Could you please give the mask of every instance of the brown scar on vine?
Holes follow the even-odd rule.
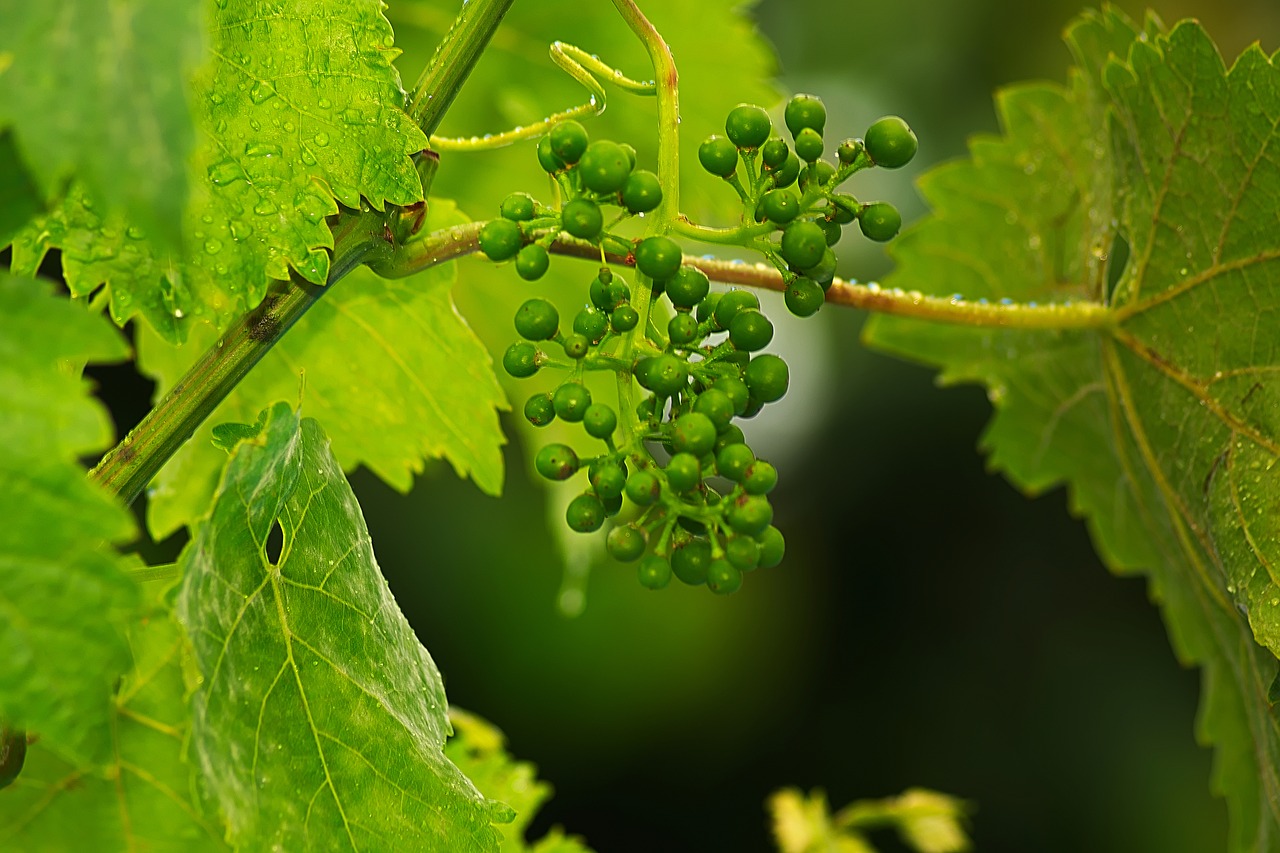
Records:
[[[249,338],[255,342],[264,343],[274,340],[278,335],[281,325],[280,320],[272,312],[279,298],[274,296],[269,296],[264,300],[259,309],[260,315],[250,320],[248,331]]]

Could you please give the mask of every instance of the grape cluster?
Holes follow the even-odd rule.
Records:
[[[602,205],[623,208],[615,222],[658,208],[663,195],[656,175],[635,167],[635,150],[607,140],[590,141],[580,123],[568,121],[557,124],[538,146],[538,160],[561,188],[560,209],[546,208],[524,193],[511,194],[501,205],[501,217],[486,224],[480,234],[480,249],[494,261],[512,260],[519,276],[532,281],[547,272],[550,245],[565,234],[626,255],[637,271],[635,295],[623,277],[604,264],[587,285],[585,303],[566,327],[552,302],[533,296],[517,309],[514,326],[521,338],[503,354],[503,367],[512,377],[527,378],[552,368],[563,376],[553,389],[532,394],[523,405],[524,417],[536,427],[558,420],[580,424],[590,438],[602,442],[601,453],[585,458],[567,444],[550,443],[536,453],[535,469],[548,480],[566,481],[585,470],[587,483],[566,509],[566,524],[576,531],[590,534],[615,517],[606,539],[606,550],[620,562],[636,563],[640,584],[660,590],[673,578],[723,594],[738,590],[747,571],[778,565],[786,548],[768,497],[779,479],[774,465],[754,455],[738,423],[785,396],[790,376],[785,361],[764,351],[775,331],[751,290],[712,292],[707,275],[685,261],[680,245],[660,234],[633,241],[615,235],[605,223]],[[725,137],[713,136],[699,148],[701,165],[735,187],[744,203],[744,244],[762,251],[787,280],[786,305],[800,317],[817,312],[835,275],[834,245],[843,225],[858,221],[867,237],[887,241],[901,225],[895,210],[886,203],[864,204],[834,189],[853,172],[872,165],[900,167],[915,153],[915,137],[899,118],[880,119],[865,137],[840,144],[837,166],[822,160],[825,110],[817,98],[801,95],[789,101],[784,115],[795,147],[772,135],[772,122],[762,108],[743,104],[729,113]],[[584,378],[597,370],[617,377],[617,407],[593,398]]]

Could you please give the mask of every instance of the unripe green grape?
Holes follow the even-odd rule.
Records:
[[[516,255],[515,266],[517,273],[521,278],[531,281],[541,278],[546,272],[549,267],[549,256],[545,248],[540,245],[535,243],[524,246]]]
[[[523,411],[525,417],[535,427],[545,426],[553,421],[555,416],[551,393],[540,393],[529,397],[524,406]]]
[[[637,153],[634,147],[628,143],[620,143],[620,146],[627,157],[630,169],[634,169],[637,162]]]
[[[587,308],[578,312],[574,317],[573,326],[574,331],[585,336],[594,343],[599,341],[608,330],[609,321],[607,314],[593,308]]]
[[[675,453],[668,462],[665,471],[669,485],[678,493],[688,492],[696,487],[701,481],[701,466],[697,457],[689,453]]]
[[[616,496],[616,497],[602,501],[606,518],[610,518],[618,515],[623,506],[623,499],[621,495]]]
[[[755,537],[759,547],[758,568],[771,568],[777,566],[782,560],[785,553],[785,540],[781,532],[776,527],[770,526]]]
[[[576,497],[570,502],[566,510],[566,523],[572,530],[582,533],[594,532],[602,526],[605,516],[605,508],[601,501],[593,495],[585,494]]]
[[[503,366],[507,373],[516,378],[526,378],[535,374],[539,369],[537,348],[531,343],[524,341],[511,344],[503,355]]]
[[[551,150],[560,160],[567,164],[577,163],[588,146],[588,135],[583,125],[572,119],[558,122],[551,130],[548,135],[549,143]]]
[[[802,192],[807,191],[811,184],[821,187],[831,180],[835,173],[835,167],[826,161],[818,160],[813,164],[812,169],[807,168],[801,171],[798,177],[798,185]]]
[[[848,165],[854,163],[865,150],[865,145],[861,139],[846,139],[837,147],[837,157],[842,164]]]
[[[759,299],[752,291],[743,289],[735,289],[724,293],[714,308],[713,316],[716,326],[722,329],[727,329],[736,315],[743,310],[759,309]]]
[[[774,327],[767,317],[758,310],[747,309],[736,313],[729,326],[729,339],[736,348],[749,352],[760,350],[767,346],[774,336]]]
[[[762,403],[773,403],[785,395],[789,382],[789,372],[786,363],[776,355],[764,354],[752,358],[744,371],[743,378],[754,399]]]
[[[781,255],[789,264],[798,269],[806,269],[818,263],[827,247],[824,233],[820,227],[811,221],[792,222],[783,232],[780,247]]]
[[[548,479],[556,481],[565,480],[577,472],[580,466],[580,461],[575,451],[567,445],[556,443],[545,446],[539,450],[535,458],[535,467],[539,474]]]
[[[753,418],[761,412],[766,402],[760,400],[753,396],[750,400],[747,407],[742,414],[741,417],[745,419]]]
[[[673,306],[680,308],[693,308],[706,297],[709,291],[709,280],[706,274],[697,268],[690,266],[681,266],[667,283],[665,291]]]
[[[833,280],[837,265],[836,254],[828,247],[819,262],[813,266],[803,271],[806,277],[810,278],[824,288],[828,287]]]
[[[759,565],[760,548],[757,542],[746,536],[734,536],[728,540],[725,546],[725,559],[738,570],[745,572],[755,569]]]
[[[768,140],[761,146],[760,153],[762,164],[769,169],[776,169],[786,161],[790,150],[785,141],[780,138],[775,137]]]
[[[662,193],[659,179],[653,172],[646,170],[635,170],[628,176],[622,187],[621,194],[623,204],[630,213],[642,213],[650,211],[658,207],[662,200]]]
[[[859,220],[859,225],[864,235],[873,241],[886,242],[896,236],[901,226],[901,216],[894,206],[885,202],[878,202],[869,204],[863,208]]]
[[[523,242],[519,225],[509,219],[502,218],[490,221],[483,226],[478,238],[479,248],[491,261],[505,261],[517,255]]]
[[[721,136],[713,135],[700,145],[698,154],[700,163],[707,172],[717,176],[726,178],[733,174],[736,168],[739,154],[736,147],[731,140]]]
[[[544,136],[539,142],[537,146],[537,156],[539,163],[543,170],[549,173],[554,173],[563,170],[566,165],[563,160],[558,157],[551,148],[550,137]]]
[[[714,315],[714,311],[723,295],[721,292],[711,292],[698,305],[696,311],[696,317],[700,324],[709,321]]]
[[[636,405],[635,412],[637,417],[642,421],[650,421],[654,419],[657,406],[657,399],[653,396],[648,396],[643,399]]]
[[[591,340],[584,335],[575,332],[564,337],[562,346],[566,356],[574,360],[578,360],[584,358],[589,352],[591,345]]]
[[[535,201],[528,193],[516,192],[507,196],[500,205],[500,213],[504,218],[514,221],[526,221],[535,217]]]
[[[788,285],[784,297],[785,303],[789,311],[796,316],[801,317],[811,316],[821,308],[825,300],[825,295],[821,286],[811,279],[800,276]]]
[[[644,533],[632,525],[613,527],[606,539],[606,549],[612,557],[620,562],[633,562],[637,560],[643,555],[647,545]]]
[[[714,450],[718,454],[726,447],[732,444],[741,444],[745,443],[745,437],[741,429],[736,424],[732,424],[718,435]]]
[[[684,346],[693,342],[697,335],[698,324],[695,318],[688,313],[678,313],[668,322],[668,334],[671,344],[678,346]]]
[[[712,387],[726,394],[732,402],[734,415],[741,415],[748,404],[750,391],[746,384],[740,378],[732,377],[722,377],[714,382]]]
[[[795,150],[798,157],[807,162],[813,162],[819,160],[823,154],[824,148],[822,136],[816,131],[810,128],[804,128],[795,139]]]
[[[753,495],[742,495],[733,501],[725,515],[726,522],[737,532],[752,536],[762,533],[771,523],[773,515],[772,507],[765,497]]]
[[[842,230],[839,224],[825,218],[816,220],[815,223],[823,230],[825,237],[827,246],[830,247],[838,243],[842,235]]]
[[[821,100],[816,96],[805,94],[796,94],[788,102],[784,111],[784,122],[794,138],[798,136],[804,129],[811,129],[821,136],[824,129],[827,116],[827,112]]]
[[[732,399],[722,390],[718,389],[713,386],[699,394],[693,406],[693,411],[704,415],[710,419],[718,434],[729,426],[735,414],[735,405]]]
[[[914,156],[918,148],[917,138],[905,121],[896,116],[887,116],[878,120],[869,127],[864,136],[866,150],[875,164],[887,168],[898,168],[907,164]]]
[[[627,478],[625,468],[615,461],[607,460],[601,460],[593,465],[589,471],[589,480],[599,498],[603,501],[611,501],[622,496]]]
[[[587,409],[592,403],[590,392],[586,387],[576,382],[569,382],[557,388],[553,395],[553,403],[557,416],[566,422],[575,423],[582,420]]]
[[[712,560],[710,545],[705,540],[694,539],[676,548],[671,555],[671,568],[676,577],[685,584],[695,586],[704,584],[707,579],[707,572]]]
[[[856,219],[861,206],[853,196],[845,194],[835,194],[830,197],[829,202],[828,218],[837,224],[842,225],[849,224]]]
[[[625,495],[638,506],[644,507],[652,505],[659,499],[661,492],[661,485],[659,480],[652,472],[645,470],[633,472],[625,483]]]
[[[736,443],[724,446],[716,453],[716,462],[717,472],[723,477],[734,482],[740,482],[746,470],[755,460],[754,452],[744,443]]]
[[[796,182],[801,174],[802,164],[798,156],[793,152],[789,152],[785,161],[776,171],[774,177],[774,188],[785,188]]]
[[[582,421],[584,428],[589,435],[598,439],[605,439],[613,434],[617,426],[617,415],[611,407],[602,403],[591,403],[584,412]]]
[[[743,580],[741,571],[723,558],[713,560],[707,570],[706,586],[714,593],[721,595],[731,594],[740,589]]]
[[[771,221],[778,224],[785,224],[794,220],[800,211],[799,200],[794,194],[785,190],[774,189],[767,192],[761,197],[761,206],[763,214]]]
[[[638,566],[637,573],[639,583],[644,587],[651,590],[659,590],[665,588],[670,582],[672,575],[671,564],[665,559],[657,555],[651,555],[642,559]]]
[[[610,273],[610,281],[606,282],[601,279],[599,275],[590,282],[589,289],[589,298],[593,306],[600,310],[610,310],[612,306],[610,301],[609,290],[612,281],[612,277]],[[601,273],[608,272],[607,268],[602,268]]]
[[[629,305],[623,304],[615,308],[610,316],[610,323],[613,329],[620,333],[625,333],[635,328],[639,322],[639,315],[637,311]]]
[[[708,416],[697,412],[691,412],[678,416],[672,424],[672,447],[678,452],[690,453],[698,458],[712,451],[717,435],[717,428]]]
[[[637,371],[637,379],[643,387],[665,397],[673,396],[686,387],[688,375],[686,361],[669,354],[664,354],[650,360],[642,375]]]
[[[682,254],[680,247],[672,240],[664,236],[653,236],[644,239],[636,246],[635,253],[636,266],[644,274],[655,280],[665,280],[674,276],[681,266]]]
[[[558,310],[551,303],[544,299],[534,298],[523,303],[517,311],[514,318],[514,324],[518,333],[527,340],[538,341],[553,338],[558,330],[559,320]]]
[[[563,229],[572,236],[587,240],[593,240],[599,235],[603,227],[603,216],[598,205],[588,199],[578,198],[566,203],[561,212],[561,221]]]
[[[631,161],[624,149],[616,143],[608,140],[597,140],[588,145],[577,166],[583,185],[590,190],[599,193],[615,193],[622,187],[631,169]]]
[[[778,474],[775,466],[763,460],[757,459],[744,470],[742,480],[743,487],[751,495],[765,495],[772,491],[778,480]]]
[[[627,284],[620,279],[616,278],[606,286],[606,310],[611,310],[630,300],[630,290]]]
[[[731,110],[726,119],[726,133],[730,140],[740,149],[754,149],[760,147],[769,137],[772,127],[772,123],[766,111],[759,106],[748,104],[741,104]]]

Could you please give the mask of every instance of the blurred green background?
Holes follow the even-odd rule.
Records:
[[[397,494],[363,471],[353,477],[383,569],[409,618],[444,673],[451,701],[493,721],[507,733],[511,750],[557,787],[533,832],[560,823],[603,853],[770,850],[763,799],[779,786],[825,787],[834,806],[923,784],[973,801],[973,834],[981,851],[1209,851],[1225,849],[1225,808],[1210,795],[1211,756],[1193,736],[1199,674],[1179,667],[1142,582],[1109,576],[1059,490],[1032,502],[986,471],[975,446],[990,409],[978,388],[936,390],[930,371],[867,352],[858,343],[861,314],[829,308],[803,326],[780,322],[776,349],[791,361],[794,383],[786,401],[747,425],[748,439],[783,471],[774,504],[789,547],[783,566],[752,574],[740,593],[724,600],[699,589],[642,590],[630,570],[602,560],[589,575],[584,611],[571,619],[556,606],[562,582],[561,546],[546,524],[548,491],[531,482],[515,419],[508,417],[508,484],[501,499],[488,498],[443,466],[432,467],[408,496]],[[856,134],[886,112],[906,116],[922,142],[912,166],[858,185],[898,204],[909,222],[925,212],[909,181],[930,165],[963,155],[968,135],[996,131],[991,90],[1029,77],[1063,80],[1069,59],[1059,33],[1081,7],[1068,0],[862,3],[839,0],[764,0],[753,13],[776,48],[780,88],[820,94],[829,105],[832,139]],[[1229,58],[1254,39],[1269,51],[1280,47],[1280,8],[1269,0],[1157,3],[1165,22],[1198,15]],[[884,251],[848,237],[841,245],[843,275],[867,280],[889,271]],[[461,265],[458,305],[493,346],[511,331],[484,326],[485,288],[467,289],[479,262]],[[406,85],[430,42],[403,34]],[[704,45],[699,67],[713,72],[718,45]],[[1140,16],[1142,3],[1117,4]]]

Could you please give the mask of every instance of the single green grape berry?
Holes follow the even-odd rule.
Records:
[[[574,318],[573,325],[574,331],[585,336],[594,343],[599,341],[607,331],[609,323],[608,315],[603,312],[593,308],[585,308],[577,313]]]
[[[598,497],[607,502],[618,498],[623,494],[627,478],[626,470],[622,465],[615,461],[605,459],[593,464],[588,472],[589,479]]]
[[[703,585],[707,579],[707,572],[712,560],[710,544],[702,539],[693,539],[676,548],[671,554],[671,568],[676,577],[682,582],[691,586]]]
[[[551,393],[540,393],[532,396],[526,401],[523,411],[526,418],[533,426],[538,427],[544,426],[552,422],[556,418]]]
[[[605,507],[597,496],[584,494],[574,498],[567,507],[565,516],[567,525],[574,531],[582,533],[589,533],[598,530],[603,524],[605,516]]]
[[[772,491],[778,480],[778,474],[775,466],[763,460],[757,459],[744,470],[742,480],[743,487],[751,495],[765,495]]]
[[[752,291],[743,289],[735,289],[725,292],[715,307],[713,314],[715,325],[721,329],[727,329],[740,311],[759,308],[759,299]]]
[[[612,282],[605,282],[598,276],[589,284],[589,298],[592,305],[601,311],[610,310],[612,306],[610,301],[609,292],[609,288]],[[607,271],[607,268],[602,268],[602,272]]]
[[[651,421],[655,418],[655,414],[657,407],[657,399],[653,396],[647,396],[636,405],[635,412],[638,419],[646,422]]]
[[[566,164],[572,164],[578,162],[588,145],[588,135],[583,125],[574,120],[563,120],[554,125],[548,135],[551,151]]]
[[[644,239],[636,246],[634,254],[637,268],[646,275],[655,280],[666,280],[674,276],[681,266],[682,254],[680,247],[672,240],[664,236],[653,236]]]
[[[595,438],[604,439],[612,435],[617,428],[617,416],[614,410],[606,404],[600,403],[591,403],[584,412],[582,421],[584,428],[589,435]]]
[[[700,163],[707,172],[714,175],[726,178],[733,174],[736,169],[738,158],[738,151],[732,141],[722,136],[712,135],[700,145],[698,154]]]
[[[731,110],[726,119],[726,133],[730,140],[740,149],[754,149],[760,147],[769,137],[772,127],[772,123],[766,111],[757,105],[741,104]]]
[[[678,493],[687,492],[697,487],[701,480],[701,466],[697,457],[690,453],[676,453],[669,460],[665,469],[667,480],[672,489]]]
[[[842,230],[839,224],[825,218],[816,220],[815,223],[823,230],[828,248],[834,246],[840,239],[842,235]]]
[[[863,208],[859,220],[859,225],[864,235],[870,239],[879,242],[886,242],[892,239],[898,232],[901,226],[901,216],[894,206],[885,202],[876,202],[867,205]]]
[[[569,382],[556,389],[553,395],[553,403],[557,416],[567,422],[573,423],[580,422],[583,418],[587,409],[592,403],[590,392],[586,387],[576,382]]]
[[[518,333],[527,340],[538,341],[549,339],[555,336],[558,330],[559,316],[555,306],[546,300],[535,297],[523,303],[517,311],[514,318],[514,324]]]
[[[726,595],[736,592],[742,585],[742,572],[725,559],[721,558],[712,561],[707,570],[706,586],[715,594]]]
[[[505,261],[517,255],[522,243],[522,238],[519,225],[509,219],[503,218],[490,221],[481,229],[478,239],[480,249],[491,261]]]
[[[622,186],[621,195],[623,204],[630,213],[643,213],[651,211],[658,207],[662,200],[662,193],[659,179],[653,172],[646,170],[635,170],[630,173]]]
[[[549,136],[544,136],[539,142],[537,148],[537,156],[539,163],[543,170],[549,173],[554,173],[563,170],[567,165],[556,155],[552,149]]]
[[[602,504],[604,508],[606,518],[611,518],[617,516],[623,507],[623,499],[621,495],[607,500],[602,499]]]
[[[723,293],[717,292],[711,292],[698,305],[696,311],[696,317],[700,324],[710,321],[714,315],[714,311],[723,295]]]
[[[635,504],[642,507],[650,506],[659,499],[661,492],[661,485],[659,480],[651,471],[641,470],[631,474],[625,485],[625,494]]]
[[[798,157],[807,162],[813,162],[820,159],[824,150],[823,140],[821,134],[811,128],[803,128],[795,139],[795,150]]]
[[[633,562],[637,560],[644,554],[647,544],[644,533],[639,529],[631,525],[615,527],[610,531],[606,539],[606,549],[612,557],[620,562]]]
[[[592,344],[591,340],[584,335],[576,332],[564,337],[562,346],[565,354],[567,357],[576,361],[585,357],[588,353]]]
[[[800,276],[788,285],[784,297],[786,306],[791,313],[799,317],[808,317],[817,312],[825,302],[825,294],[821,286],[811,279]]]
[[[762,411],[765,404],[763,401],[757,399],[753,396],[750,400],[746,410],[742,413],[741,417],[748,419],[753,418]]]
[[[526,378],[535,374],[539,368],[537,348],[531,343],[523,341],[511,344],[503,355],[503,367],[510,376],[517,378]]]
[[[620,279],[615,279],[606,288],[606,310],[612,310],[622,304],[630,300],[630,289],[626,283]]]
[[[717,435],[716,426],[708,416],[697,412],[691,412],[678,416],[672,424],[672,445],[675,451],[688,453],[700,457],[712,451]]]
[[[834,279],[837,266],[837,259],[833,249],[827,248],[824,252],[821,260],[815,265],[803,271],[804,275],[819,284],[824,290],[828,288]]]
[[[824,130],[827,114],[824,104],[818,97],[807,94],[796,94],[788,102],[784,111],[784,121],[793,138],[797,137],[804,129],[811,129],[820,135]]]
[[[734,536],[728,540],[725,546],[725,559],[738,570],[745,572],[755,569],[759,563],[760,547],[752,538],[745,536]]]
[[[753,495],[742,495],[733,501],[726,513],[725,518],[729,525],[737,532],[752,536],[762,533],[771,523],[773,515],[772,507],[765,497]]]
[[[500,205],[500,213],[504,218],[515,221],[526,221],[535,217],[535,201],[529,194],[522,192],[515,192],[507,196]]]
[[[693,308],[706,297],[709,291],[709,280],[706,274],[695,267],[682,265],[666,284],[666,293],[673,306],[680,308]]]
[[[896,116],[887,116],[876,121],[869,127],[864,136],[864,141],[868,154],[876,165],[888,168],[898,168],[907,164],[916,154],[918,147],[917,137],[904,120]]]
[[[516,255],[515,266],[518,275],[525,280],[532,281],[541,278],[546,272],[549,267],[550,260],[547,250],[540,245],[535,243],[524,246]]]
[[[803,169],[798,178],[798,185],[802,192],[807,191],[811,185],[821,187],[827,184],[835,174],[835,167],[826,161],[818,160],[812,164],[810,168]]]
[[[785,161],[776,171],[774,175],[774,188],[784,188],[796,183],[801,173],[802,163],[798,156],[793,152],[789,152]]]
[[[763,349],[772,340],[774,333],[773,323],[761,312],[753,309],[744,309],[735,315],[729,326],[729,338],[732,344],[740,350],[751,352]]]
[[[785,224],[794,220],[800,211],[799,199],[792,193],[785,190],[774,189],[765,193],[760,201],[763,214],[771,221],[778,224]]]
[[[644,587],[651,590],[659,590],[665,588],[670,582],[672,575],[672,569],[670,563],[662,557],[657,555],[650,555],[639,562],[637,572],[639,583]]]
[[[714,449],[717,454],[726,447],[732,444],[745,444],[745,437],[741,429],[736,424],[732,424],[719,434]]]
[[[734,415],[741,415],[748,404],[750,391],[746,384],[738,377],[722,377],[713,383],[712,388],[724,393],[732,400]]]
[[[639,322],[639,314],[634,308],[627,304],[622,304],[613,310],[610,316],[610,324],[615,331],[621,333],[627,332],[635,328]]]
[[[547,445],[540,449],[535,458],[535,467],[539,474],[548,479],[558,481],[564,480],[570,477],[578,471],[580,466],[580,461],[575,451],[569,446],[557,443]]]
[[[620,146],[626,155],[628,159],[630,169],[634,169],[637,162],[637,153],[634,147],[628,143],[620,143]]]
[[[561,221],[563,229],[572,236],[587,240],[594,240],[600,233],[603,227],[603,216],[597,204],[585,198],[577,198],[566,203],[561,212]]]
[[[769,169],[776,169],[785,163],[790,150],[785,141],[777,136],[766,141],[761,147],[760,153],[763,165]]]
[[[830,203],[827,216],[832,221],[840,225],[849,224],[855,220],[861,207],[856,198],[847,194],[835,194],[829,198]]]
[[[791,265],[798,269],[806,269],[818,263],[827,247],[824,231],[812,221],[798,221],[788,225],[782,235],[780,249],[783,258]]]
[[[693,406],[693,411],[704,415],[710,419],[718,434],[729,426],[735,414],[735,406],[733,400],[722,390],[712,387],[699,394]]]
[[[577,166],[583,185],[588,189],[598,193],[615,193],[622,187],[631,169],[631,161],[624,149],[616,143],[608,140],[597,140],[588,145]]]
[[[695,318],[688,313],[678,313],[668,322],[668,336],[672,345],[677,346],[686,346],[692,343],[697,336],[698,324]]]
[[[772,403],[784,397],[789,383],[789,372],[785,361],[773,354],[762,354],[751,359],[744,371],[743,378],[754,399],[762,403]]]
[[[769,526],[762,533],[757,535],[755,539],[759,546],[758,568],[771,568],[777,566],[782,560],[785,553],[785,540],[781,532],[775,526]]]
[[[853,164],[865,150],[865,143],[860,139],[846,139],[837,147],[837,157],[842,164],[847,165]]]
[[[717,472],[723,477],[734,482],[740,482],[748,466],[756,460],[754,454],[750,447],[743,443],[728,444],[716,453],[716,462]]]

